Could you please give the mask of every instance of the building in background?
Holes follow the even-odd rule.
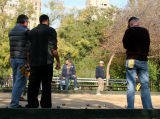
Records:
[[[109,0],[86,0],[86,7],[93,7],[91,6],[102,8],[108,8],[109,6]]]
[[[42,5],[41,0],[25,0],[23,1],[31,2],[33,6],[33,8],[35,12],[31,17],[29,20],[29,27],[30,29],[37,25],[38,23],[39,25],[39,17],[41,14],[41,7]],[[5,7],[5,11],[10,17],[14,17],[16,15],[16,11],[19,6],[20,5],[19,0],[8,0],[7,5]]]
[[[39,18],[41,14],[41,9],[42,5],[41,0],[28,0],[32,2],[35,13],[32,15],[30,22],[30,28],[32,28],[39,24]]]

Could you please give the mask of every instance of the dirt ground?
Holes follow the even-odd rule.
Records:
[[[126,99],[126,95],[124,94],[103,94],[99,96],[98,96],[94,94],[58,94],[52,93],[52,100],[53,108],[57,108],[72,109],[109,109],[125,109],[127,104]],[[10,100],[11,96],[11,93],[0,93],[0,108],[4,108],[9,107]],[[153,106],[155,109],[159,108],[160,110],[160,95],[153,95],[151,96],[152,100]],[[142,105],[140,95],[136,95],[135,98],[135,108],[137,109],[141,109],[142,107]],[[23,101],[19,103],[23,106],[24,106],[28,103],[25,101]],[[25,96],[24,98],[26,99],[27,97]],[[40,99],[40,96],[39,97]]]

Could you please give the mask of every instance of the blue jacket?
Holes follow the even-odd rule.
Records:
[[[100,78],[104,79],[105,78],[104,73],[104,68],[99,66],[97,67],[96,68],[96,78]]]
[[[10,54],[11,58],[15,58],[26,59],[28,46],[27,34],[28,28],[23,26],[24,25],[18,24],[9,32],[10,48]]]
[[[62,77],[64,77],[76,75],[76,72],[74,64],[71,64],[70,73],[68,76],[67,71],[67,65],[65,63],[62,70]]]

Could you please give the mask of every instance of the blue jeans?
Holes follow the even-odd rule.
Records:
[[[61,77],[60,80],[60,89],[62,90],[63,89],[63,85],[65,85],[65,79],[64,81]]]
[[[135,92],[136,88],[136,76],[137,74],[141,84],[141,98],[144,110],[145,109],[151,109],[153,108],[152,105],[150,93],[149,86],[149,73],[148,62],[146,61],[134,60],[134,66],[133,68],[129,68],[128,65],[129,60],[127,60],[126,63],[126,70],[127,86],[128,89],[127,94],[127,102],[128,104],[127,109],[134,109]]]
[[[74,87],[77,88],[77,78],[72,76],[68,76],[66,77],[65,78],[65,90],[68,90],[69,88],[69,82],[70,78],[72,80],[74,80]]]
[[[14,108],[15,106],[15,108],[19,106],[19,101],[20,97],[24,90],[25,86],[26,79],[24,75],[22,75],[20,71],[21,67],[25,65],[26,64],[26,60],[24,59],[20,59],[14,58],[16,59],[12,58],[11,60],[11,64],[13,72],[13,82],[12,95],[11,100],[10,107]]]

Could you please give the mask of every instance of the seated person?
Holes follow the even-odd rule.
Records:
[[[65,80],[65,90],[68,90],[69,88],[69,82],[70,78],[72,80],[74,80],[74,90],[78,90],[77,85],[77,81],[75,67],[73,63],[70,63],[72,62],[68,59],[66,59],[66,64],[64,64],[62,71],[62,80],[60,81]]]
[[[64,80],[61,74],[59,78],[60,82],[60,90],[63,90],[63,85],[65,85],[65,78]]]

